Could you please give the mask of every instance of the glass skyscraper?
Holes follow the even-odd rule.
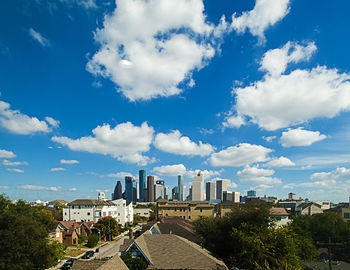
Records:
[[[129,176],[125,176],[125,197],[127,198],[125,198],[128,202],[132,202],[133,200],[133,184],[134,180],[133,177]]]
[[[144,193],[146,182],[146,171],[144,170],[139,170],[139,197],[140,201],[144,201]]]
[[[183,177],[182,175],[178,175],[178,199],[179,201],[183,201],[184,200],[183,187]]]

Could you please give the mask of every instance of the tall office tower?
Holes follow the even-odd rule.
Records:
[[[147,182],[148,200],[150,202],[154,202],[154,176],[149,175],[148,177],[147,175]]]
[[[178,200],[178,186],[175,186],[172,190],[172,199],[174,200]]]
[[[184,200],[183,187],[183,177],[182,175],[178,175],[178,199],[179,201],[183,201]]]
[[[137,188],[135,187],[133,187],[133,198],[132,202],[136,204],[137,200]]]
[[[240,192],[232,192],[233,196],[233,202],[238,203],[240,202]]]
[[[247,192],[247,197],[256,197],[256,191],[252,190],[251,190]]]
[[[214,200],[216,199],[215,188],[215,183],[213,182],[207,182],[206,185],[206,199],[207,201]]]
[[[197,171],[199,172],[195,175],[192,185],[192,201],[199,201],[203,200],[203,196],[204,178],[203,174],[201,171]]]
[[[164,198],[164,185],[160,184],[155,184],[154,187],[155,201],[157,201],[159,199]]]
[[[216,183],[216,199],[218,199],[222,201],[223,201],[223,192],[226,191],[227,191],[227,180],[217,180]]]
[[[117,181],[117,184],[116,184],[112,198],[112,200],[114,200],[121,199],[122,197],[122,186],[121,181]]]
[[[129,176],[125,176],[125,198],[128,202],[132,202],[133,200],[133,182],[136,181],[132,178],[134,177]]]
[[[167,198],[167,200],[172,200],[172,191],[170,187],[165,187],[165,194]]]
[[[135,186],[136,190],[136,194],[134,200],[134,201],[138,201],[140,198],[139,193],[140,195],[140,183],[139,182],[135,182],[136,188]]]
[[[144,201],[144,191],[146,183],[146,171],[144,170],[139,170],[139,199],[140,201]]]

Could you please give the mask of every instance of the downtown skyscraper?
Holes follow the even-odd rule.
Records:
[[[139,170],[139,199],[140,201],[144,201],[144,193],[146,182],[146,171],[144,170]]]
[[[183,177],[182,175],[178,175],[178,199],[179,201],[183,201],[184,199],[183,181]]]

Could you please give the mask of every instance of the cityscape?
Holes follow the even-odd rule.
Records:
[[[281,0],[6,0],[0,4],[0,270],[55,270],[60,269],[89,270],[140,270],[163,269],[221,270],[341,270],[350,268],[350,106],[349,1]]]

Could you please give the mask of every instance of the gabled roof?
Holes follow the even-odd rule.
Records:
[[[304,209],[313,205],[317,207],[321,208],[321,205],[318,204],[313,202],[306,202],[308,203],[303,203],[297,206],[297,209],[301,209],[304,210]]]
[[[291,215],[286,211],[286,209],[282,207],[273,207],[271,208],[270,208],[269,212],[270,216],[287,216]]]
[[[50,201],[49,204],[53,204],[58,203],[63,204],[67,204],[70,202],[63,200],[52,200],[54,201]]]
[[[73,225],[77,225],[74,227],[78,227],[79,225],[76,221],[72,220],[68,221],[60,221],[58,222],[58,226],[64,227],[67,230],[73,226]]]
[[[97,205],[116,206],[113,203],[101,200],[83,199],[78,199],[69,203],[68,206],[72,206],[87,205],[93,205],[97,206]]]
[[[137,238],[134,242],[137,246],[147,258],[146,259],[152,264],[148,266],[148,269],[195,269],[199,270],[224,269],[228,269],[223,262],[212,255],[207,250],[192,242],[173,234],[158,234],[154,235],[148,234],[144,234]]]

